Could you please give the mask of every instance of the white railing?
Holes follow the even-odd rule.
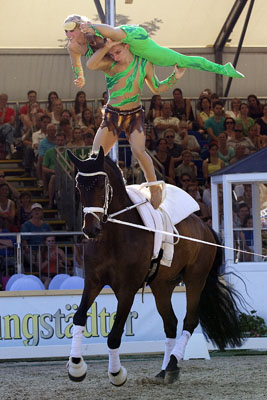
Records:
[[[59,241],[55,243],[57,256],[56,263],[56,273],[67,273],[74,274],[74,261],[76,258],[77,245],[84,249],[83,245],[77,241],[77,237],[83,236],[83,232],[79,231],[67,232],[50,231],[52,232],[46,232],[34,233],[28,232],[4,233],[0,233],[0,238],[13,238],[13,248],[4,248],[2,254],[1,259],[0,272],[1,276],[9,276],[15,273],[20,273],[35,274],[41,278],[42,274],[42,263],[44,260],[42,257],[43,250],[47,250],[47,261],[48,277],[51,275],[50,268],[49,246],[45,245],[45,238],[40,245],[34,244],[28,245],[22,244],[25,236],[28,238],[33,237],[40,236],[44,238],[49,236],[61,237],[60,243]],[[59,254],[58,249],[62,249],[65,255],[63,264],[59,262]],[[65,240],[69,237],[72,239],[69,241]],[[84,264],[80,267],[84,269]]]

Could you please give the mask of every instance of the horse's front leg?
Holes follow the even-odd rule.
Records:
[[[124,326],[134,300],[134,294],[125,293],[117,295],[118,301],[116,316],[113,326],[108,336],[108,341],[109,359],[108,374],[110,383],[116,386],[121,386],[126,382],[127,378],[127,370],[121,365],[120,361],[119,352],[119,348],[121,343],[121,339],[123,332]]]
[[[90,290],[90,295],[89,291],[84,289],[81,301],[79,306],[74,316],[73,321],[73,335],[70,356],[67,366],[69,378],[73,381],[80,382],[85,378],[87,370],[87,365],[84,361],[82,355],[82,343],[83,335],[87,318],[87,311],[99,293],[101,288],[95,288],[94,290]]]

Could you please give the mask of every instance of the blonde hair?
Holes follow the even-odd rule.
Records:
[[[71,15],[70,15],[65,19],[64,23],[70,22],[74,22],[78,24],[85,23],[83,22],[88,22],[89,20],[86,16],[82,16],[73,14]]]

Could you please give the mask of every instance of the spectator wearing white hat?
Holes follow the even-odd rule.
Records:
[[[21,228],[21,232],[29,232],[33,233],[46,232],[50,232],[51,228],[48,224],[43,221],[43,209],[42,205],[38,203],[34,203],[31,208],[32,214],[31,218],[29,220],[22,224]],[[27,245],[32,245],[37,246],[43,243],[44,241],[44,236],[37,235],[35,236],[31,235],[33,236],[23,236],[22,244]]]

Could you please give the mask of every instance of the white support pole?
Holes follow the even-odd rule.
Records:
[[[219,207],[218,188],[218,183],[213,183],[213,179],[211,177],[211,191],[212,211],[212,228],[213,228],[215,232],[219,233],[220,228],[219,215]]]
[[[21,234],[19,233],[16,234],[17,238],[17,250],[16,265],[17,273],[22,273],[22,255],[21,238]]]
[[[260,204],[260,194],[259,183],[257,182],[252,184],[252,204],[253,226],[253,234],[254,248],[253,250],[255,253],[262,254],[262,236],[261,231]],[[258,256],[254,255],[254,261],[258,262],[262,261]]]
[[[105,0],[105,11],[106,23],[112,26],[115,26],[116,6],[116,1],[114,0]],[[118,143],[119,142],[115,143],[111,150],[109,154],[111,158],[114,162],[117,162],[118,160]]]
[[[224,220],[224,245],[228,247],[234,247],[233,238],[233,218],[232,195],[232,182],[227,179],[229,176],[224,174],[223,179],[223,198]],[[226,272],[229,272],[228,267],[229,263],[233,263],[234,259],[234,254],[233,250],[229,249],[225,249]]]

